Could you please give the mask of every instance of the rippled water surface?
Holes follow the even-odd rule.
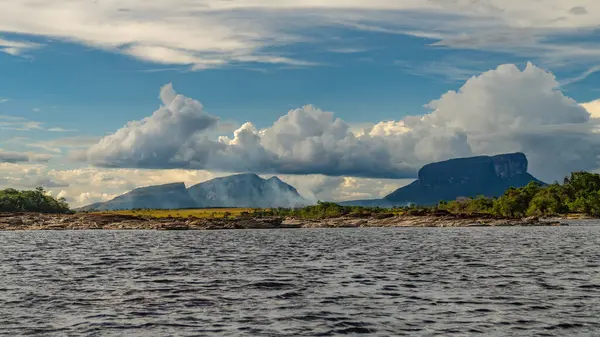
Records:
[[[207,232],[9,232],[0,233],[0,335],[79,336],[332,336],[337,335],[410,336],[600,336],[600,225],[548,228],[439,228],[227,231]]]

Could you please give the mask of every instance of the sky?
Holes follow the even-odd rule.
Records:
[[[367,0],[154,0],[56,0],[44,2],[32,0],[4,0],[0,2],[0,188],[28,189],[40,186],[78,206],[110,199],[136,187],[181,181],[189,185],[233,173],[254,172],[266,177],[275,175],[298,188],[304,196],[318,200],[345,200],[379,198],[414,180],[421,165],[451,158],[522,151],[528,156],[531,174],[547,182],[559,181],[572,171],[600,169],[600,4],[594,0]]]

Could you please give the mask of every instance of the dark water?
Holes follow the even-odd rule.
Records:
[[[79,336],[324,336],[365,334],[375,336],[600,336],[600,226],[572,226],[555,228],[365,229],[190,232],[36,232],[0,233],[0,335]]]

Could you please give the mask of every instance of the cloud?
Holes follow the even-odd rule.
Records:
[[[25,41],[20,41],[8,40],[0,38],[0,51],[13,56],[20,56],[24,53],[31,50],[36,49],[41,47],[42,45],[36,43]]]
[[[414,179],[380,179],[345,177],[329,177],[321,175],[306,175],[302,176],[296,175],[280,175],[279,178],[289,184],[297,188],[300,194],[309,199],[315,202],[319,200],[324,201],[344,201],[362,199],[372,199],[381,198],[386,196],[397,189],[412,182]]]
[[[218,126],[218,118],[205,113],[200,102],[176,94],[170,85],[161,89],[161,98],[164,105],[151,116],[139,122],[132,122],[88,149],[83,156],[90,163],[102,167],[203,169],[224,172],[252,172],[268,174],[274,173],[292,175],[313,174],[370,178],[414,178],[416,172],[423,164],[455,157],[519,151],[525,152],[530,158],[532,172],[547,180],[559,179],[570,171],[597,168],[600,154],[600,139],[597,132],[597,124],[586,109],[562,93],[554,75],[529,63],[523,70],[512,64],[506,64],[470,79],[457,91],[450,91],[425,106],[432,111],[424,116],[409,116],[400,120],[380,122],[359,132],[333,114],[310,105],[290,111],[265,129],[259,130],[250,122],[245,123],[229,137],[222,136],[215,140],[207,136],[210,129]]]
[[[9,163],[28,162],[29,160],[29,156],[25,154],[13,152],[8,152],[0,150],[0,162],[5,163]]]
[[[576,15],[584,15],[588,13],[588,12],[585,7],[581,6],[576,6],[578,7],[574,7],[569,10],[569,13]]]
[[[76,132],[79,130],[73,129],[67,129],[59,127],[56,127],[52,128],[46,129],[46,131],[53,132]]]
[[[175,94],[170,85],[161,90],[161,97],[165,105],[149,117],[140,122],[132,122],[115,133],[106,137],[88,150],[85,156],[90,163],[103,167],[176,168],[206,169],[230,172],[249,171],[262,173],[344,175],[394,177],[405,175],[414,175],[414,169],[401,161],[391,163],[387,149],[377,142],[356,137],[350,130],[350,126],[339,119],[335,119],[333,114],[310,106],[292,110],[268,128],[260,131],[250,122],[243,125],[235,131],[232,138],[221,137],[216,141],[203,137],[204,133],[216,125],[218,119],[204,112],[200,102]],[[373,167],[372,162],[380,163],[380,167]]]
[[[59,128],[61,127],[45,128],[44,123],[35,121],[31,121],[26,119],[22,117],[16,116],[0,115],[0,128],[5,130],[18,131],[37,131],[60,132],[74,132],[78,130]]]
[[[50,160],[53,156],[42,154],[37,154],[28,152],[26,153],[6,151],[0,149],[0,163],[11,163],[34,162],[46,162]]]
[[[9,99],[1,97],[0,98],[0,104],[5,103],[9,101]]]
[[[346,47],[343,48],[332,48],[328,49],[329,52],[343,54],[348,54],[363,53],[367,51],[368,50],[366,48]]]
[[[70,186],[68,182],[62,181],[58,181],[47,178],[39,178],[29,183],[29,187],[34,187],[55,188],[61,188],[68,187]]]
[[[182,166],[182,161],[186,159],[173,156],[175,153],[179,156],[189,156],[189,154],[179,152],[180,149],[191,148],[191,143],[197,143],[195,136],[216,126],[218,119],[205,112],[201,103],[178,94],[174,91],[171,85],[166,85],[161,89],[160,96],[163,105],[149,117],[142,120],[130,122],[124,127],[113,134],[102,139],[98,144],[91,147],[87,153],[88,160],[100,166],[120,167],[168,168]],[[201,152],[194,155],[202,156]],[[202,151],[198,147],[195,151]],[[201,158],[188,158],[192,160]]]
[[[598,72],[600,72],[600,65],[598,65],[590,68],[581,74],[577,76],[561,81],[560,85],[562,86],[566,86],[574,83],[582,81],[586,79],[590,76]]]
[[[232,1],[213,0],[153,2],[134,0],[127,1],[127,8],[117,1],[85,1],[55,0],[51,2],[31,2],[19,0],[0,1],[0,32],[48,37],[127,55],[146,62],[190,66],[193,70],[218,67],[231,63],[257,62],[262,63],[301,65],[313,65],[317,63],[272,51],[277,47],[303,42],[315,42],[315,37],[309,33],[316,28],[343,26],[347,28],[417,36],[440,42],[436,46],[455,48],[504,50],[521,55],[547,57],[560,57],[563,61],[578,62],[583,58],[595,59],[600,48],[597,44],[572,41],[561,43],[549,37],[579,35],[599,28],[600,4],[587,0],[544,0],[543,2],[492,0],[487,1],[409,0],[376,0],[372,1],[340,0],[321,1],[309,0],[266,0]],[[2,40],[5,52],[18,55],[25,50],[38,47],[34,43]],[[320,42],[327,42],[328,34],[321,34]],[[347,50],[352,46],[339,46],[338,50]]]
[[[42,141],[33,139],[26,137],[15,137],[5,140],[5,144],[15,145],[25,147],[44,150],[45,151],[56,154],[60,154],[66,149],[70,150],[87,148],[97,143],[102,137],[80,136],[75,136],[73,137],[67,137],[51,139],[46,139]]]
[[[592,118],[600,118],[600,99],[598,100],[592,101],[587,103],[583,103],[582,105],[590,114]]]
[[[464,67],[456,65],[456,62],[451,63],[445,62],[431,62],[423,64],[416,64],[413,62],[398,60],[393,62],[411,75],[435,78],[445,78],[452,82],[463,82],[473,76],[482,72],[472,68],[474,62],[470,60],[470,65]]]

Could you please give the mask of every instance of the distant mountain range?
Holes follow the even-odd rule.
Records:
[[[400,206],[412,203],[420,205],[434,205],[443,200],[450,201],[462,197],[475,197],[481,195],[489,197],[496,197],[501,195],[510,187],[522,187],[533,181],[544,184],[527,172],[528,168],[528,161],[524,153],[513,153],[494,156],[483,156],[453,159],[426,165],[420,170],[416,181],[399,189],[382,199],[349,201],[340,204],[347,205],[390,207],[393,206]]]
[[[295,188],[283,182],[277,176],[266,180],[255,174],[239,174],[215,179],[195,185],[186,190],[185,183],[177,183],[139,188],[106,202],[97,203],[83,207],[77,210],[83,211],[100,210],[149,209],[175,209],[198,208],[233,207],[246,208],[275,208],[279,207],[288,208],[305,206],[311,203],[300,195]]]
[[[350,201],[339,203],[345,205],[391,207],[413,203],[421,205],[433,205],[442,200],[455,200],[460,197],[474,197],[480,195],[491,197],[501,196],[508,187],[522,187],[533,181],[544,184],[528,173],[528,160],[522,152],[495,156],[484,156],[454,159],[426,165],[419,171],[417,180],[409,185],[401,188],[382,199]],[[185,183],[177,183],[139,188],[106,202],[93,204],[79,209],[85,211],[95,210],[154,209],[215,208],[220,207],[236,208],[289,208],[306,206],[313,203],[302,197],[295,188],[275,177],[264,179],[255,174],[250,173],[218,178],[186,188]]]

